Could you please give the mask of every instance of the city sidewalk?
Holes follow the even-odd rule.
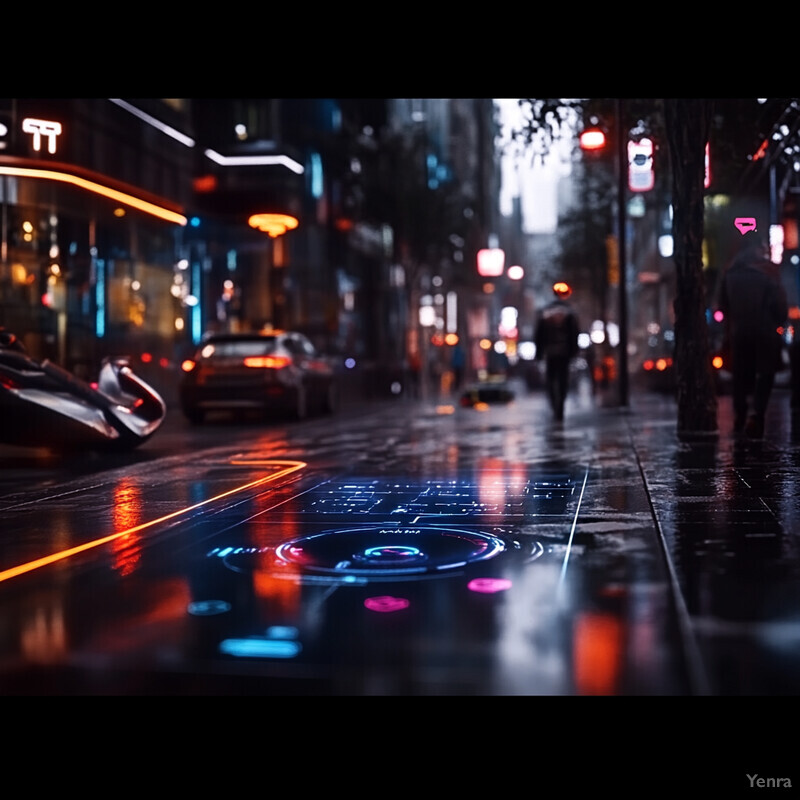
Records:
[[[719,435],[686,440],[676,434],[677,405],[672,397],[633,391],[627,408],[597,409],[595,422],[623,436],[618,418],[625,419],[629,445],[637,461],[667,562],[695,693],[713,695],[792,695],[800,693],[800,420],[791,414],[788,391],[777,389],[772,398],[763,441],[748,440],[733,436],[730,396],[719,397]]]

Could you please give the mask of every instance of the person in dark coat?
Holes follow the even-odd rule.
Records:
[[[578,354],[578,342],[579,326],[577,316],[568,299],[573,292],[566,282],[558,282],[553,285],[555,299],[543,308],[538,319],[535,335],[536,357],[545,360],[547,394],[555,421],[563,420],[565,402],[568,390],[570,361]]]
[[[770,262],[768,245],[762,236],[754,232],[746,234],[748,241],[724,273],[720,290],[720,308],[724,315],[726,334],[731,360],[734,431],[756,439],[763,436],[765,415],[774,384],[775,375],[781,366],[783,339],[780,331],[787,321],[788,307],[786,292],[780,281],[776,266]]]

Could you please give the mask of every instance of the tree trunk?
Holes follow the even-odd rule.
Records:
[[[702,246],[704,234],[704,190],[705,148],[708,141],[713,101],[705,99],[681,99],[664,100],[665,121],[672,168],[672,190],[674,261],[676,270],[675,323],[675,360],[678,412],[677,429],[680,434],[717,432],[717,398],[712,372],[706,312],[707,303],[702,271]]]

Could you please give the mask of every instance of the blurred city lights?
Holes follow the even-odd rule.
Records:
[[[536,353],[536,346],[534,342],[531,341],[519,342],[517,350],[520,359],[525,360],[534,360]]]
[[[478,267],[479,274],[484,277],[497,277],[503,275],[505,260],[505,254],[503,250],[499,248],[486,248],[479,251],[477,255]]]
[[[606,336],[605,331],[605,325],[602,320],[595,320],[592,324],[589,336],[592,342],[596,344],[602,344],[605,340]]]
[[[784,243],[784,227],[780,224],[772,224],[769,229],[770,258],[773,264],[779,264],[783,261]]]
[[[431,305],[422,305],[419,310],[419,322],[422,327],[433,327],[436,323],[436,313],[435,308]]]

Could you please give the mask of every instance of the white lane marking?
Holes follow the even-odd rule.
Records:
[[[557,596],[560,601],[561,598],[569,559],[571,552],[572,544],[577,523],[578,516],[580,509],[588,478],[589,468],[587,467],[584,477],[571,529],[566,551],[563,562],[557,592]]]

